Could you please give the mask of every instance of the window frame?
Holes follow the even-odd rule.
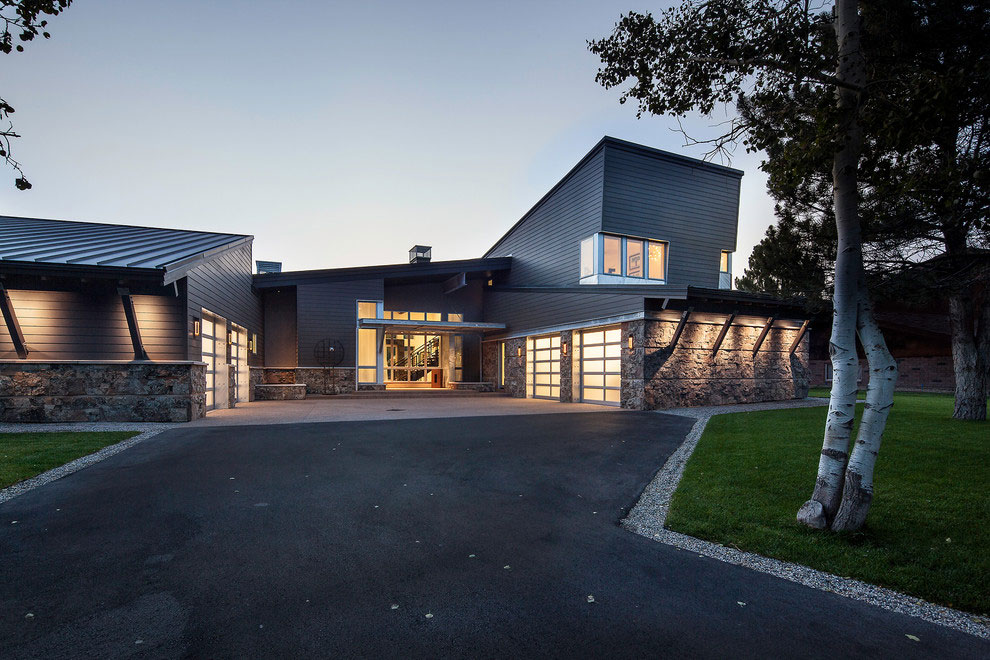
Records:
[[[615,234],[610,232],[597,232],[591,236],[581,240],[579,251],[579,283],[590,278],[601,277],[631,279],[637,282],[615,282],[619,284],[648,283],[667,284],[670,254],[670,242],[666,240],[637,236]],[[605,273],[605,248],[607,240],[619,240],[619,272]],[[629,275],[629,242],[641,245],[642,275]],[[662,275],[658,277],[653,276],[650,267],[650,249],[654,244],[662,247]],[[593,268],[593,272],[585,275],[583,270],[587,246],[591,249]],[[594,282],[601,285],[613,282]]]

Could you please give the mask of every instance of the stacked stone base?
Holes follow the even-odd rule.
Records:
[[[329,395],[350,393],[355,391],[355,369],[351,367],[347,368],[324,369],[317,367],[284,368],[280,367],[260,367],[251,369],[251,400],[260,399],[256,391],[256,385],[261,384],[277,385],[286,384],[298,384],[306,386],[305,391],[306,395]]]
[[[259,384],[255,386],[255,400],[301,400],[306,398],[306,384]]]
[[[205,364],[192,362],[164,363],[142,362],[99,362],[79,361],[57,362],[12,361],[0,361],[0,420],[7,422],[183,422],[201,418],[205,415]]]

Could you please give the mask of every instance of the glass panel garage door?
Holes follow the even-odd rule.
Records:
[[[224,362],[219,353],[224,350],[224,344],[217,336],[221,329],[215,317],[204,313],[201,322],[202,360],[206,363],[206,407],[208,411],[215,408],[216,383],[218,362]]]
[[[618,405],[620,401],[621,363],[621,329],[616,328],[581,333],[581,374],[582,382],[581,393],[582,401],[593,403],[603,403],[611,405]]]
[[[536,398],[542,398],[558,400],[560,393],[560,337],[558,336],[527,338],[527,395]]]

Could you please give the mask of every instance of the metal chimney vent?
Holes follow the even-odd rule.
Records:
[[[431,260],[431,255],[432,247],[430,246],[414,245],[409,252],[409,263],[429,263]]]

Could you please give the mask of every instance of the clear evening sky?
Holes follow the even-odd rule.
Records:
[[[501,2],[270,2],[170,0],[78,0],[51,23],[52,40],[29,43],[25,53],[2,56],[1,94],[16,108],[15,127],[23,136],[13,147],[35,189],[17,192],[12,171],[2,170],[0,209],[1,214],[254,234],[254,258],[280,260],[290,270],[403,262],[412,244],[432,244],[434,260],[479,257],[605,134],[696,157],[704,154],[702,147],[685,147],[672,118],[635,118],[635,108],[594,82],[599,60],[587,50],[585,40],[607,35],[622,12],[656,10],[665,5],[616,0]],[[773,216],[758,158],[739,149],[730,164],[744,170],[738,247],[733,270],[738,276]],[[685,124],[696,134],[711,135],[713,121],[698,117]]]

